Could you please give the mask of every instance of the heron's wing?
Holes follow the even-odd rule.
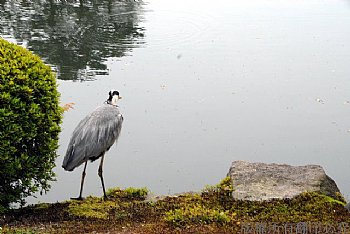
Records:
[[[75,129],[73,133],[62,165],[65,170],[72,170],[90,158],[98,158],[101,154],[109,149],[114,143],[118,139],[121,129],[123,118],[118,108],[111,105],[103,105],[84,118]]]

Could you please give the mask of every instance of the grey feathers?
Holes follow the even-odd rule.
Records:
[[[80,122],[73,132],[62,166],[65,170],[70,171],[77,167],[88,160],[95,160],[111,147],[118,138],[122,126],[123,118],[117,106],[106,104],[104,104],[88,115]]]

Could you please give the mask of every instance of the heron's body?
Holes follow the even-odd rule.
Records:
[[[79,123],[72,134],[62,166],[66,171],[72,171],[77,167],[84,163],[85,164],[82,176],[80,194],[78,199],[82,199],[82,194],[85,172],[88,160],[94,161],[101,157],[101,161],[98,173],[101,179],[105,198],[106,196],[102,173],[102,170],[104,155],[117,140],[121,131],[123,118],[116,103],[118,99],[120,99],[118,91],[111,91],[109,94],[109,98],[106,103],[96,109],[82,120]]]
[[[104,104],[88,115],[78,124],[73,133],[62,165],[65,170],[70,171],[79,166],[83,163],[89,160],[93,161],[97,159],[114,144],[116,140],[117,140],[121,130],[123,119],[118,107],[108,104]]]

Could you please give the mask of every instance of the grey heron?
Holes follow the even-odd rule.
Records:
[[[77,167],[84,163],[84,168],[82,174],[79,197],[72,199],[82,200],[82,196],[84,181],[86,173],[87,162],[90,160],[92,162],[100,158],[101,159],[98,171],[98,174],[101,180],[104,196],[104,198],[107,198],[103,179],[102,170],[105,152],[109,150],[112,145],[117,141],[120,134],[123,120],[123,117],[117,105],[117,101],[121,98],[118,91],[113,90],[109,92],[109,97],[103,105],[98,107],[91,113],[81,120],[73,132],[63,162],[62,167],[67,171],[72,171]]]

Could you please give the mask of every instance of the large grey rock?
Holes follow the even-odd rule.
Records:
[[[269,200],[275,198],[280,199],[287,198],[291,198],[305,191],[318,191],[326,195],[336,198],[336,193],[340,192],[335,182],[330,177],[326,175],[322,167],[317,165],[294,166],[283,164],[250,163],[243,161],[234,161],[228,173],[232,181],[234,190],[233,193],[233,198],[241,200]]]

